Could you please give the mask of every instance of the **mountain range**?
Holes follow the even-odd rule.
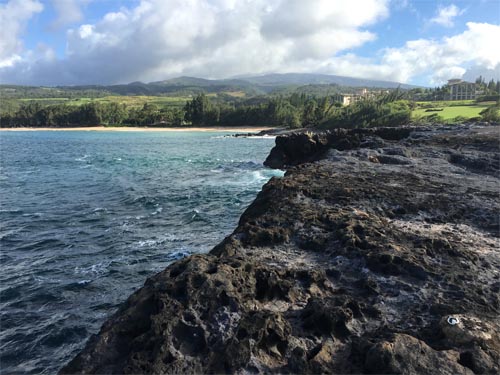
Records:
[[[333,75],[300,73],[286,73],[284,74],[269,74],[257,76],[247,76],[225,79],[208,79],[185,76],[147,83],[137,81],[126,84],[106,85],[92,85],[45,87],[5,85],[0,85],[0,93],[5,97],[20,96],[22,92],[31,94],[26,96],[36,95],[37,91],[44,95],[57,93],[62,94],[78,91],[96,91],[119,95],[187,95],[199,92],[216,93],[223,93],[240,92],[247,96],[263,95],[272,93],[303,92],[311,93],[320,92],[340,92],[344,89],[353,89],[361,87],[386,89],[399,87],[403,89],[409,89],[418,87],[395,82],[365,79]]]

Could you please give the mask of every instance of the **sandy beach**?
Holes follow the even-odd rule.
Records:
[[[95,126],[93,127],[78,127],[58,128],[50,127],[52,128],[39,127],[35,128],[31,127],[7,128],[0,128],[0,131],[110,131],[133,132],[234,132],[247,133],[273,129],[272,127],[173,127],[167,128],[145,127],[113,127]]]

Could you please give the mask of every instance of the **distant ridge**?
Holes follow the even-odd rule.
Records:
[[[269,74],[258,76],[253,76],[243,77],[239,78],[249,82],[260,85],[286,85],[293,84],[297,85],[320,84],[336,84],[340,86],[361,87],[395,88],[400,87],[406,89],[416,88],[417,86],[388,81],[367,79],[325,74],[301,73],[286,73],[282,74]]]
[[[193,86],[207,87],[214,86],[237,86],[246,87],[252,85],[260,87],[270,87],[295,85],[299,86],[306,85],[335,84],[340,86],[361,87],[395,88],[400,87],[406,89],[416,88],[417,86],[388,81],[367,79],[325,74],[301,73],[284,73],[282,74],[274,73],[257,76],[243,76],[226,79],[207,79],[185,76],[170,79],[162,81],[152,82],[150,84],[158,85]]]
[[[12,91],[35,93],[40,90],[40,95],[46,97],[50,89],[61,96],[64,92],[89,91],[97,91],[111,94],[126,95],[192,95],[200,92],[215,93],[224,93],[239,92],[244,93],[246,97],[275,93],[298,92],[312,93],[317,92],[342,91],[342,87],[347,88],[354,88],[361,87],[386,89],[399,87],[403,89],[409,89],[419,87],[395,82],[348,77],[324,74],[290,73],[282,74],[269,74],[257,76],[249,76],[224,79],[209,79],[186,76],[177,77],[165,80],[146,83],[137,81],[126,84],[106,85],[89,85],[48,87],[32,86],[0,85],[0,93],[6,97],[12,97]]]

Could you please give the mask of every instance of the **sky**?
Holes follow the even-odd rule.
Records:
[[[158,81],[180,76],[191,76],[214,79],[273,73],[320,73],[392,81],[431,87],[440,85],[452,78],[471,80],[482,74],[487,79],[500,79],[500,0],[187,0],[0,0],[0,84],[53,85],[109,84]]]

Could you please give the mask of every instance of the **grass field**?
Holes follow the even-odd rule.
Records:
[[[25,102],[36,101],[48,105],[56,104],[79,105],[92,102],[109,103],[115,102],[116,103],[125,104],[129,107],[140,107],[147,103],[155,104],[161,107],[177,107],[184,106],[186,102],[192,98],[187,96],[183,97],[152,96],[104,96],[106,97],[90,98],[84,98],[86,97],[72,99],[68,98],[50,98],[28,99],[18,99],[19,102]]]
[[[480,112],[494,103],[487,102],[479,104],[472,101],[463,101],[461,102],[418,102],[417,107],[412,113],[412,118],[417,118],[429,116],[435,114],[441,117],[445,120],[450,120],[457,117],[472,118],[480,116]]]

